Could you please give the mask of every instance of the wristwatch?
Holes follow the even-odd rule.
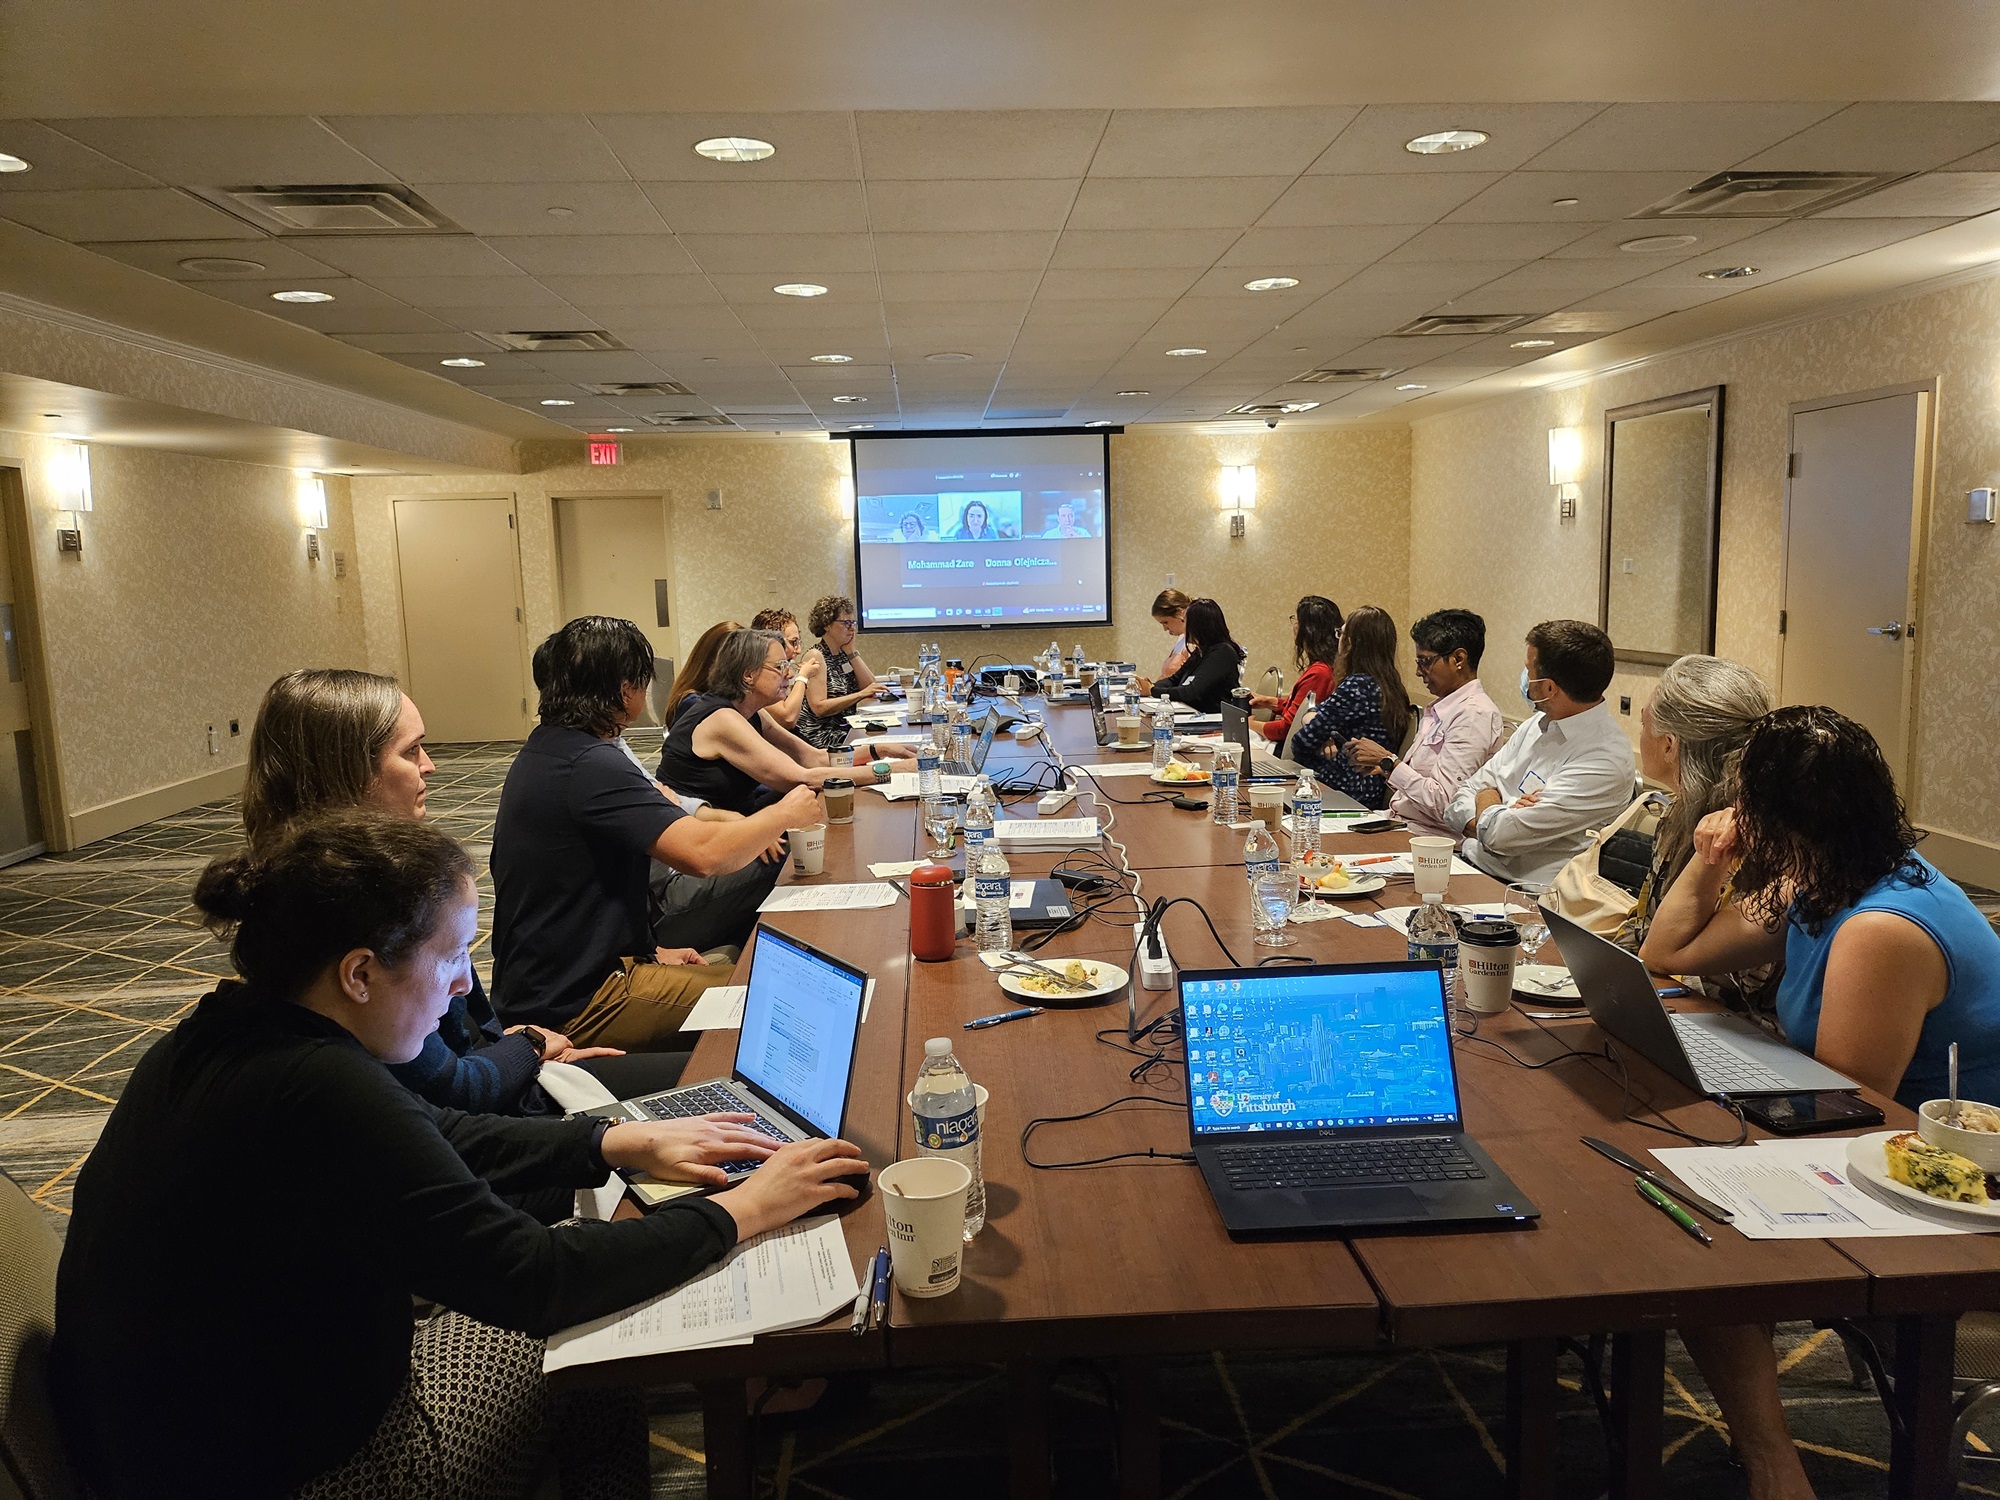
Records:
[[[1394,770],[1400,762],[1399,757],[1391,753],[1385,755],[1381,763],[1384,775]]]
[[[538,1060],[547,1060],[548,1043],[546,1034],[538,1028],[531,1025],[524,1025],[521,1034],[527,1037],[535,1047]]]

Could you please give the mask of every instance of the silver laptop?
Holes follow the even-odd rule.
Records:
[[[1593,1021],[1608,1035],[1625,1044],[1681,1082],[1708,1096],[1741,1096],[1859,1089],[1859,1084],[1770,1036],[1740,1017],[1723,1013],[1671,1013],[1661,1000],[1651,975],[1639,957],[1543,906],[1543,912]]]
[[[1225,700],[1220,707],[1225,740],[1234,742],[1240,747],[1243,760],[1242,776],[1245,781],[1296,781],[1303,768],[1296,762],[1270,753],[1261,747],[1264,741],[1251,730],[1248,711],[1236,702]]]
[[[970,758],[966,762],[948,758],[940,762],[940,774],[972,776],[982,774],[996,735],[1002,721],[998,714],[990,712],[983,717],[981,730],[968,752]]]

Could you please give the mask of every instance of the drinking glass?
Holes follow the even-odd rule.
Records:
[[[1299,897],[1298,876],[1294,870],[1281,866],[1259,876],[1253,886],[1253,921],[1255,928],[1254,944],[1258,946],[1279,947],[1294,945],[1297,939],[1283,930]]]
[[[950,798],[941,793],[923,796],[921,803],[922,824],[934,843],[929,857],[938,860],[946,859],[951,852],[955,830],[954,804]]]
[[[1549,928],[1540,908],[1545,896],[1545,887],[1535,883],[1524,882],[1507,885],[1505,904],[1507,917],[1520,931],[1522,954],[1526,962],[1535,962],[1539,950],[1548,938]]]

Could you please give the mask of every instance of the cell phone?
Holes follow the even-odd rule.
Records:
[[[1206,810],[1209,806],[1208,800],[1189,797],[1184,795],[1171,798],[1171,806],[1186,810]]]
[[[1882,1111],[1855,1093],[1848,1091],[1825,1091],[1767,1096],[1739,1101],[1746,1116],[1754,1123],[1776,1134],[1794,1136],[1857,1128],[1882,1123],[1885,1118]]]
[[[1408,826],[1400,821],[1384,817],[1380,818],[1353,821],[1346,825],[1345,831],[1356,833],[1383,833],[1403,830]]]

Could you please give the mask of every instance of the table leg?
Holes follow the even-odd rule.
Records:
[[[1557,1341],[1553,1339],[1518,1340],[1507,1347],[1505,1442],[1506,1500],[1529,1500],[1554,1494],[1556,1469]]]
[[[1051,1454],[1049,1425],[1050,1367],[1044,1363],[1021,1361],[1008,1363],[1010,1492],[1012,1500],[1047,1500],[1051,1493]]]
[[[1158,1500],[1161,1484],[1160,1433],[1156,1363],[1150,1359],[1122,1359],[1116,1368],[1119,1399],[1118,1448],[1121,1500]]]
[[[1953,1436],[1953,1382],[1957,1314],[1907,1315],[1896,1320],[1895,1401],[1903,1420],[1892,1428],[1889,1493],[1893,1500],[1924,1500],[1954,1494],[1950,1446]]]
[[[705,1383],[698,1386],[703,1408],[706,1485],[709,1500],[751,1500],[753,1457],[746,1383],[740,1380]]]
[[[1665,1335],[1660,1331],[1648,1330],[1614,1334],[1612,1341],[1611,1374],[1611,1402],[1616,1460],[1609,1487],[1612,1500],[1651,1500],[1660,1492],[1663,1434]]]

